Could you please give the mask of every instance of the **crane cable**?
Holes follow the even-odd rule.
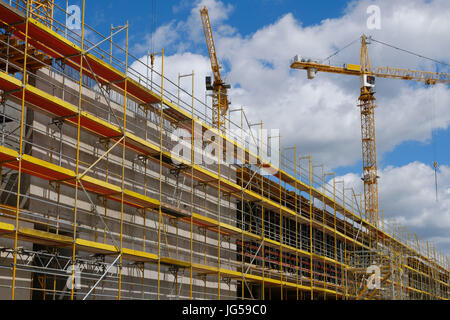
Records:
[[[437,143],[436,141],[437,137],[435,137],[435,131],[436,109],[436,101],[435,96],[436,94],[433,89],[431,93],[432,95],[431,99],[432,101],[432,124],[431,122],[432,129],[431,133],[432,137],[433,151],[433,158],[434,162],[433,164],[434,168],[435,180],[435,184],[436,202],[438,202],[439,201],[438,196],[438,172],[437,151]]]
[[[439,201],[438,196],[438,187],[437,172],[437,162],[434,162],[435,179],[435,183],[436,197],[436,202],[438,202]]]
[[[151,32],[151,52],[154,53],[154,37],[155,29],[156,19],[155,4],[155,0],[152,0],[152,15]]]
[[[339,49],[335,52],[326,58],[320,60],[320,63],[324,63],[322,62],[326,61],[340,53],[342,51],[349,47],[361,39],[360,38],[359,36],[358,38],[354,40],[345,46]]]
[[[414,52],[404,49],[398,47],[381,41],[377,40],[372,37],[368,37],[368,40],[370,40],[397,50],[422,58],[445,66],[450,67],[450,64],[449,64],[445,62],[430,58]],[[342,51],[349,47],[359,40],[360,40],[360,36],[345,46],[339,49],[335,52],[326,58],[320,60],[321,63],[328,60],[333,57],[340,53]]]
[[[154,64],[155,60],[154,47],[154,39],[155,27],[156,19],[155,4],[155,0],[152,0],[152,13],[151,32],[151,36],[150,51],[148,55],[147,56],[147,73],[148,71],[148,57],[150,57],[151,61],[151,76],[150,83],[152,89],[153,87],[153,80]],[[147,78],[148,80],[148,76],[147,74]]]
[[[436,108],[436,103],[435,94],[432,89],[431,96],[430,98],[429,98],[431,106],[431,116],[430,127],[432,143],[432,152],[433,162],[435,189],[436,202],[438,202],[438,173],[437,150],[437,145],[435,137],[435,132]],[[432,88],[433,88],[433,84],[426,84],[427,89]]]
[[[375,39],[371,37],[370,36],[370,40],[392,48],[418,57],[421,58],[440,64],[450,67],[450,64],[447,63],[442,61],[439,61],[435,59],[424,56],[420,54],[415,53],[411,51],[400,48],[386,43]]]
[[[435,117],[436,109],[436,92],[432,93],[431,101],[432,107],[432,113],[431,128],[433,155],[433,165],[435,180],[435,190],[436,202],[440,201],[439,200],[438,195],[438,173],[437,150],[437,145],[435,137],[435,123],[436,115]],[[445,66],[450,67],[448,63],[431,58],[400,48],[372,38],[369,38],[373,41],[389,47],[398,50],[433,62],[437,64],[440,64]]]

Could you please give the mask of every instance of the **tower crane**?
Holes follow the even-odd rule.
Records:
[[[359,76],[361,80],[361,88],[358,106],[360,108],[361,116],[362,149],[364,190],[365,208],[366,217],[369,222],[377,226],[379,225],[379,208],[378,187],[377,160],[376,152],[375,115],[376,101],[374,89],[376,78],[385,78],[407,80],[422,82],[428,85],[433,85],[439,83],[450,84],[450,74],[386,67],[372,68],[369,57],[367,44],[369,39],[364,34],[361,38],[361,44],[360,65],[351,64],[347,64],[342,67],[333,66],[317,62],[310,59],[303,59],[298,56],[295,56],[290,68],[295,69],[302,69],[307,71],[308,79],[314,79],[318,72],[324,72],[348,75]],[[438,164],[434,162],[435,170]]]
[[[231,86],[223,81],[220,72],[220,66],[218,62],[215,47],[208,11],[205,5],[200,11],[203,27],[210,58],[214,81],[211,80],[211,77],[206,77],[206,89],[212,92],[213,103],[212,104],[212,119],[214,127],[220,130],[225,130],[225,117],[229,108],[229,103],[227,90],[231,88]]]

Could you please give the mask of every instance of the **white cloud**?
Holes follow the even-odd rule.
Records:
[[[204,39],[202,24],[200,16],[200,10],[205,6],[207,7],[209,16],[214,28],[214,31],[225,36],[232,36],[236,31],[236,29],[228,25],[223,24],[228,18],[233,9],[232,4],[224,4],[223,2],[214,0],[196,0],[192,6],[191,12],[186,21],[173,21],[161,26],[152,34],[147,35],[144,42],[135,44],[134,51],[140,54],[148,51],[153,46],[157,52],[160,48],[170,48],[180,53],[192,48],[192,44],[195,44],[206,41]],[[184,0],[173,7],[173,11],[177,12],[186,6]]]
[[[207,7],[210,20],[215,32],[222,30],[228,35],[235,29],[231,27],[222,24],[226,21],[233,10],[233,6],[230,4],[225,4],[224,2],[213,0],[196,0],[189,16],[184,27],[189,36],[189,40],[196,42],[204,41],[204,38],[202,24],[200,16],[200,10],[205,6]],[[214,35],[216,36],[216,32]]]
[[[176,24],[175,21],[171,21],[171,22],[160,27],[153,33],[153,40],[151,35],[147,35],[144,42],[136,44],[134,50],[140,53],[147,52],[152,48],[162,48],[167,47],[174,44],[179,38],[176,28]]]
[[[450,255],[450,239],[448,231],[450,228],[450,195],[447,188],[450,184],[450,167],[446,166],[440,167],[438,173],[438,201],[436,201],[436,194],[434,168],[419,162],[413,162],[409,164],[401,167],[389,166],[379,172],[380,180],[379,179],[380,210],[384,211],[385,220],[395,220],[399,224],[407,227],[408,232],[416,232],[423,240],[435,240],[446,253]],[[344,180],[346,187],[353,187],[356,193],[362,192],[362,188],[360,176],[355,174],[348,174],[341,177],[337,177],[337,180]]]

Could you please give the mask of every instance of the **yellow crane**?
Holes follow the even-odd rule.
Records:
[[[291,65],[291,69],[302,69],[307,71],[308,79],[314,79],[318,72],[324,72],[358,76],[361,78],[361,89],[358,106],[361,112],[362,149],[364,190],[365,208],[365,215],[369,222],[375,225],[379,226],[379,212],[378,183],[377,166],[375,124],[375,101],[374,90],[376,78],[385,78],[418,81],[423,82],[428,85],[433,85],[439,83],[450,84],[450,74],[386,67],[379,67],[373,70],[370,61],[368,51],[368,39],[364,34],[361,39],[361,44],[360,65],[348,64],[341,67],[333,66],[317,62],[310,59],[303,59],[298,56],[294,57],[294,60]],[[438,164],[434,162],[435,172]]]
[[[214,80],[212,83],[211,77],[206,77],[206,86],[207,90],[212,91],[213,104],[212,107],[212,119],[214,127],[220,130],[225,130],[225,117],[229,108],[228,94],[227,90],[230,89],[230,85],[225,84],[220,73],[220,66],[218,62],[216,52],[209,16],[206,6],[200,10],[203,27],[208,48]]]

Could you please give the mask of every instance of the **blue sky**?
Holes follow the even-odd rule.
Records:
[[[450,40],[448,36],[450,9],[449,0],[369,0],[347,1],[325,0],[318,1],[268,0],[196,0],[154,1],[155,11],[152,1],[123,1],[87,0],[87,23],[104,34],[109,34],[110,25],[122,25],[130,21],[130,47],[134,56],[141,57],[150,49],[151,35],[154,31],[154,52],[165,46],[168,72],[174,80],[178,72],[190,72],[193,68],[201,78],[209,73],[208,53],[202,32],[198,9],[204,2],[208,4],[218,55],[224,66],[223,73],[231,78],[231,96],[235,107],[244,106],[253,124],[262,120],[271,128],[280,128],[284,146],[297,144],[301,154],[312,154],[316,164],[323,163],[357,190],[361,189],[361,148],[360,115],[356,106],[359,90],[359,79],[337,75],[319,74],[316,80],[307,81],[304,72],[289,70],[289,60],[297,53],[321,59],[365,33],[377,39],[431,58],[449,63]],[[448,85],[426,88],[423,84],[397,80],[377,79],[377,150],[380,173],[380,189],[382,208],[390,218],[396,219],[427,239],[433,240],[446,252],[450,253],[450,152],[448,147],[450,140],[450,97]],[[369,48],[373,64],[377,66],[390,66],[450,73],[449,68],[373,43]],[[373,4],[380,6],[382,30],[367,30],[367,7]],[[360,46],[357,42],[337,56],[331,63],[358,63]],[[440,164],[439,179],[440,202],[436,204],[434,196],[434,174],[432,165],[435,160]],[[124,42],[124,34],[115,37],[115,42]],[[70,5],[81,2],[69,0]],[[204,86],[203,80],[199,80],[199,86]]]
[[[167,23],[173,20],[183,20],[189,15],[192,7],[192,1],[182,0],[160,1],[162,0],[134,1],[132,6],[129,1],[86,0],[86,8],[89,13],[87,17],[87,23],[99,30],[107,31],[110,24],[123,25],[130,20],[130,33],[134,35],[135,41],[139,41],[139,36],[152,32],[153,2],[155,7],[156,27]],[[226,2],[234,7],[229,23],[239,29],[240,34],[246,35],[256,31],[263,26],[274,22],[283,15],[290,12],[306,26],[318,23],[324,19],[338,17],[346,7],[349,1],[329,0],[320,1],[276,0],[232,0]],[[72,1],[68,3],[81,5],[81,1]]]

